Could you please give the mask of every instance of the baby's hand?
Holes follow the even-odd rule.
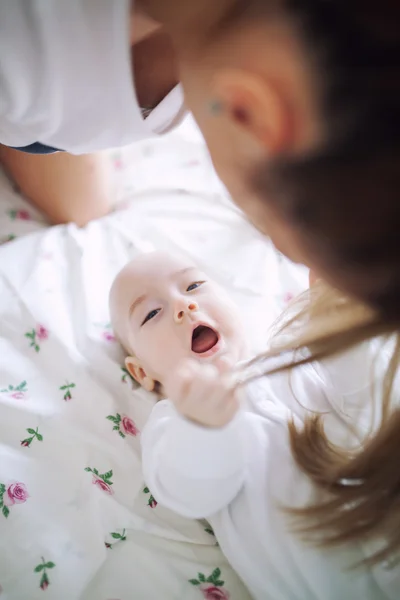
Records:
[[[235,388],[235,378],[231,371],[227,372],[228,365],[220,362],[219,368],[210,364],[202,364],[193,360],[188,360],[179,366],[177,370],[171,377],[165,388],[167,397],[173,402],[176,408],[183,416],[204,426],[211,427],[222,427],[230,422],[239,408],[238,394]]]

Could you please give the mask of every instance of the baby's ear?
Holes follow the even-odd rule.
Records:
[[[125,360],[125,366],[132,378],[136,380],[146,391],[150,392],[154,391],[155,384],[154,380],[149,377],[141,366],[140,363],[136,357],[128,356]]]

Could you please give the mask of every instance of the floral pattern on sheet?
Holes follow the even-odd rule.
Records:
[[[31,215],[28,210],[24,209],[13,209],[8,211],[8,214],[11,220],[15,220],[30,221],[31,219]]]
[[[224,588],[225,582],[219,578],[221,577],[221,568],[215,568],[210,576],[206,577],[203,573],[199,572],[196,578],[190,579],[189,582],[194,586],[198,586],[205,600],[229,600],[231,594]]]
[[[92,473],[92,484],[98,487],[102,491],[110,495],[114,494],[112,487],[113,483],[111,479],[113,476],[113,471],[111,470],[101,475],[96,468],[86,467],[84,471]]]
[[[25,333],[25,337],[31,341],[30,345],[36,352],[40,352],[41,347],[39,342],[42,342],[47,340],[49,336],[49,332],[44,326],[39,324],[37,327]]]
[[[124,439],[127,435],[136,437],[139,433],[139,430],[136,425],[134,421],[128,416],[117,413],[116,415],[109,415],[105,418],[115,424],[113,425],[113,431],[117,431],[120,437]]]
[[[107,342],[111,343],[116,341],[116,339],[113,332],[111,323],[110,322],[106,322],[104,323],[94,323],[94,326],[100,331],[100,335],[101,339]]]
[[[11,233],[0,238],[0,246],[8,243],[16,239],[17,236],[15,234]]]
[[[0,510],[4,517],[7,519],[10,513],[10,508],[17,504],[21,504],[26,502],[29,497],[29,494],[26,487],[24,483],[18,482],[12,482],[7,485],[3,483],[0,483]]]
[[[144,487],[143,492],[145,494],[149,494],[149,496],[147,500],[147,504],[150,508],[155,509],[158,503],[157,502],[151,493],[148,487]]]
[[[63,397],[64,401],[68,401],[72,399],[73,397],[71,391],[72,389],[76,387],[76,384],[72,382],[73,383],[69,383],[68,381],[63,385],[59,387],[60,391],[64,392]]]
[[[55,568],[56,564],[50,561],[46,562],[44,557],[40,557],[42,562],[37,565],[34,569],[34,573],[41,573],[40,581],[39,586],[44,592],[50,584],[50,580],[48,574],[48,570]]]
[[[43,441],[43,437],[38,430],[38,427],[35,429],[30,428],[26,429],[27,433],[31,436],[26,438],[22,440],[21,439],[20,445],[24,447],[30,448],[31,445],[34,440],[38,440],[36,441],[41,442]]]
[[[113,542],[115,543],[105,542],[105,547],[108,549],[112,549],[117,543],[121,542],[126,541],[127,538],[125,529],[123,529],[122,533],[114,532],[110,533],[111,538],[117,541]]]
[[[7,388],[0,390],[0,392],[6,394],[11,398],[18,400],[21,400],[26,399],[27,390],[26,385],[27,387],[27,382],[24,380],[18,385],[14,387],[13,385],[9,385],[8,388]]]
[[[132,382],[133,380],[128,370],[123,366],[121,366],[122,375],[121,378],[122,383]]]

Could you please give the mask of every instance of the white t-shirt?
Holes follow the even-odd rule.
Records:
[[[348,570],[349,566],[356,564],[376,551],[377,544],[352,544],[326,550],[304,544],[290,528],[290,520],[280,507],[299,507],[312,504],[315,491],[309,479],[296,466],[290,450],[287,422],[291,417],[299,427],[311,410],[326,413],[324,420],[328,438],[343,447],[357,447],[370,426],[377,427],[379,415],[372,408],[371,372],[373,345],[365,345],[356,350],[321,364],[304,366],[289,374],[280,374],[257,381],[249,387],[245,406],[227,427],[216,430],[201,427],[181,417],[169,400],[160,401],[155,407],[142,435],[143,465],[145,480],[158,503],[190,518],[207,518],[226,557],[244,581],[255,600],[381,600],[398,600],[400,587],[400,564],[390,560],[371,569]],[[350,430],[349,423],[356,428],[356,433]]]
[[[179,85],[144,119],[137,101],[132,79],[131,52],[129,42],[129,16],[131,0],[0,0],[0,143],[10,146],[23,147],[37,142],[76,154],[123,146],[152,135],[165,132],[179,120],[183,113],[183,95]]]

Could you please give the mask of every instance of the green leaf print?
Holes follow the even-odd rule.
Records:
[[[8,518],[10,512],[8,507],[7,506],[3,506],[2,508],[2,512],[5,518]]]
[[[30,332],[25,333],[25,337],[31,340],[30,347],[34,348],[34,349],[37,353],[40,351],[40,347],[37,342],[36,339],[36,332],[33,328]]]
[[[20,444],[24,447],[30,448],[30,447],[32,443],[35,439],[40,442],[44,441],[43,440],[43,436],[38,432],[38,428],[35,430],[29,427],[26,431],[30,434],[32,435],[30,436],[32,437],[21,440]]]
[[[158,504],[154,497],[151,493],[148,487],[146,487],[148,486],[144,487],[143,492],[145,494],[150,494],[148,499],[147,504],[149,507],[153,509],[156,508],[157,504]]]
[[[122,423],[123,421],[122,417],[118,412],[115,416],[113,415],[108,415],[106,418],[110,421],[114,423],[114,428],[113,426],[112,430],[118,432],[119,436],[123,439],[127,438],[126,437],[125,433],[121,430]]]
[[[60,391],[64,391],[65,392],[63,396],[64,401],[68,401],[72,399],[72,397],[71,390],[76,387],[76,384],[74,383],[69,383],[68,381],[63,385],[59,387]]]
[[[129,380],[133,381],[133,380],[129,372],[125,367],[121,367],[122,374],[121,379],[122,383],[126,383]]]
[[[38,573],[39,572],[43,571],[45,569],[45,565],[44,564],[40,564],[35,567],[34,572]]]
[[[122,541],[126,541],[126,530],[124,529],[121,534],[117,532],[112,532],[111,535],[113,538]]]
[[[229,598],[229,593],[223,587],[225,583],[224,581],[219,579],[221,572],[220,568],[215,568],[210,576],[206,577],[203,573],[198,573],[198,579],[189,579],[188,582],[195,586],[202,585],[202,590],[206,597],[208,597],[205,593],[209,589],[207,584],[211,584],[212,587],[220,588],[218,598],[225,599]]]
[[[35,573],[42,573],[40,580],[39,586],[44,592],[50,584],[50,581],[47,572],[48,569],[52,569],[56,567],[55,563],[51,561],[46,562],[44,558],[45,557],[41,557],[42,562],[35,567],[34,570]]]

